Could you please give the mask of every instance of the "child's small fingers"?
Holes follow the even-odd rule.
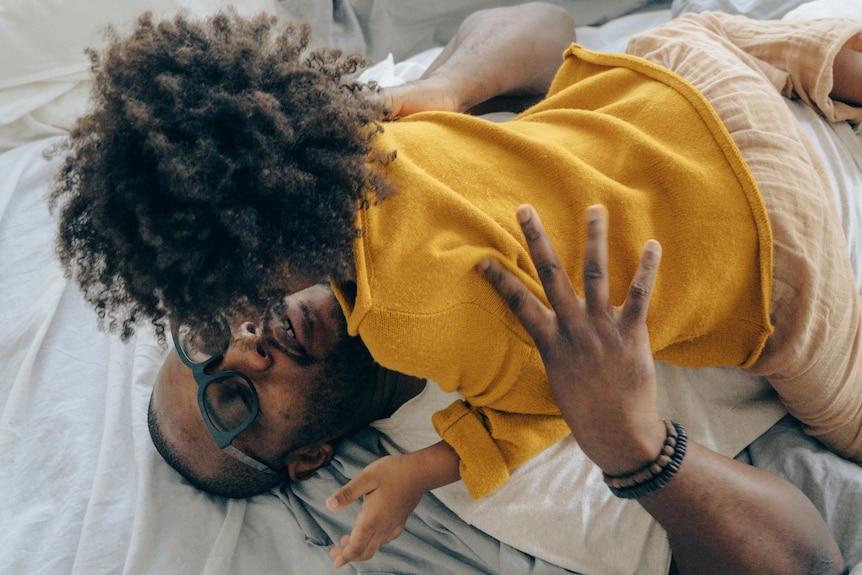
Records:
[[[349,562],[343,558],[343,547],[337,546],[330,549],[329,553],[330,557],[333,561],[333,565],[335,569],[338,569]]]
[[[376,541],[374,537],[368,538],[364,538],[360,541],[355,537],[351,537],[349,544],[345,546],[341,557],[347,562],[365,561],[371,558],[380,546],[380,543]]]
[[[376,482],[372,477],[363,471],[354,478],[333,493],[325,502],[327,508],[331,511],[338,511],[351,504],[371,491],[376,487]]]

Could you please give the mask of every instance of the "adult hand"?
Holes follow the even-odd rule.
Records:
[[[461,105],[455,89],[447,79],[442,77],[435,77],[417,80],[402,85],[384,89],[382,93],[384,104],[389,111],[388,118],[393,119],[424,111],[462,112]]]
[[[542,1],[511,6],[494,8],[474,12],[464,20],[452,39],[425,72],[420,81],[383,91],[384,100],[391,111],[391,118],[429,110],[464,112],[499,96],[515,96],[529,99],[542,96],[546,93],[557,70],[562,63],[561,54],[575,39],[575,22],[567,10]]]
[[[498,96],[482,101],[471,107],[464,104],[459,96],[459,91],[453,88],[446,78],[439,76],[434,78],[422,79],[385,89],[380,94],[388,113],[385,119],[393,120],[416,113],[430,111],[458,112],[479,115],[497,112],[506,112],[519,113],[540,99],[538,95],[515,96]]]
[[[479,265],[533,338],[545,364],[551,386],[563,414],[584,452],[606,473],[617,476],[637,470],[657,457],[666,433],[656,409],[656,380],[645,321],[660,258],[660,245],[654,241],[647,242],[624,304],[618,307],[610,305],[607,274],[606,211],[599,205],[587,209],[588,232],[584,268],[584,299],[577,297],[534,210],[522,205],[517,214],[550,305],[550,310],[498,262],[486,261]],[[687,453],[675,477],[661,489],[637,500],[665,528],[671,541],[676,571],[683,575],[716,575],[728,573],[847,573],[838,546],[815,507],[794,485],[772,474],[719,455],[689,439]]]
[[[416,469],[409,455],[396,455],[382,458],[367,466],[354,478],[328,498],[325,505],[332,511],[339,511],[362,497],[362,504],[355,527],[351,533],[342,537],[339,545],[332,548],[330,554],[336,569],[352,561],[362,561],[370,559],[381,546],[397,538],[402,532],[409,516],[417,506],[426,489],[415,480]]]
[[[653,461],[661,450],[666,431],[656,408],[657,387],[655,371],[646,324],[648,306],[660,259],[660,245],[653,239],[646,244],[625,302],[617,308],[610,303],[607,268],[607,212],[603,206],[593,206],[587,209],[587,236],[584,269],[584,299],[577,296],[535,211],[529,206],[520,206],[517,215],[550,305],[550,310],[519,280],[496,261],[486,260],[479,268],[500,293],[534,340],[543,360],[553,394],[574,436],[587,456],[609,475],[620,475],[632,472]]]

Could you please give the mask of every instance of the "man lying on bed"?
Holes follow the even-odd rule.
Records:
[[[566,250],[566,267],[571,272],[577,267],[577,241],[571,223],[572,206],[597,199],[592,195],[604,178],[583,181],[577,178],[591,171],[592,164],[582,165],[580,170],[553,168],[561,162],[552,145],[540,146],[541,153],[521,146],[534,135],[534,126],[553,134],[558,127],[548,120],[571,108],[560,104],[573,97],[578,106],[596,102],[600,109],[613,109],[610,122],[599,122],[601,129],[593,133],[561,135],[575,140],[567,144],[587,142],[590,137],[612,143],[613,147],[600,154],[601,142],[590,141],[583,157],[598,152],[603,169],[615,163],[615,192],[621,195],[598,198],[624,210],[618,213],[623,219],[636,213],[635,221],[653,217],[645,228],[638,225],[612,229],[615,254],[624,253],[629,272],[612,274],[618,278],[630,275],[631,262],[638,259],[635,245],[657,232],[676,263],[663,275],[667,280],[664,291],[656,290],[654,313],[659,320],[650,324],[653,350],[659,356],[690,365],[737,364],[767,375],[790,409],[836,449],[858,457],[858,402],[853,401],[855,374],[847,374],[844,363],[856,353],[851,348],[860,317],[845,250],[841,248],[840,230],[829,204],[828,184],[823,184],[816,161],[804,144],[795,144],[792,136],[785,141],[778,137],[794,131],[781,115],[772,116],[776,92],[763,78],[750,72],[750,66],[760,66],[744,53],[741,56],[724,33],[732,37],[739,27],[753,27],[750,23],[713,18],[682,21],[663,36],[661,32],[634,41],[638,51],[700,84],[698,86],[707,98],[718,87],[722,92],[710,100],[737,140],[742,156],[701,94],[676,76],[632,58],[611,57],[610,59],[575,49],[570,50],[548,98],[523,115],[517,131],[524,131],[511,141],[518,154],[503,154],[494,163],[483,155],[467,172],[479,194],[472,197],[489,213],[495,211],[504,230],[499,252],[507,252],[523,266],[525,249],[521,241],[511,241],[513,226],[502,213],[521,197],[518,189],[533,186],[550,196],[548,188],[560,187],[571,193],[553,212],[554,229]],[[269,231],[275,236],[244,234],[266,215],[251,208],[257,202],[247,195],[255,190],[238,187],[247,205],[227,208],[215,218],[224,227],[224,236],[204,228],[214,222],[199,214],[171,214],[174,221],[165,230],[160,223],[165,197],[158,197],[165,187],[186,190],[191,176],[193,181],[200,172],[206,184],[203,196],[192,190],[186,201],[219,205],[212,192],[230,192],[230,186],[256,178],[253,189],[277,182],[278,193],[289,196],[277,171],[285,159],[281,158],[272,169],[227,169],[217,155],[195,153],[210,137],[195,131],[185,132],[186,124],[169,119],[164,130],[136,140],[135,129],[154,127],[150,106],[139,99],[140,93],[123,93],[130,77],[124,75],[123,59],[127,56],[120,47],[114,53],[116,65],[105,60],[105,69],[120,73],[116,86],[100,77],[102,95],[113,96],[110,92],[119,88],[118,110],[131,121],[118,129],[117,135],[91,138],[88,130],[99,127],[101,115],[111,107],[85,118],[72,136],[81,144],[69,161],[57,195],[72,191],[64,218],[71,225],[64,230],[66,261],[74,261],[91,301],[111,314],[132,310],[129,318],[150,317],[159,320],[167,310],[177,317],[206,321],[215,316],[213,305],[232,304],[238,296],[248,296],[257,304],[277,289],[296,290],[325,271],[315,265],[340,267],[327,269],[352,329],[358,332],[376,360],[403,371],[431,377],[466,394],[476,405],[485,391],[482,369],[488,366],[478,363],[501,349],[487,328],[471,329],[472,324],[483,324],[462,313],[463,334],[473,332],[472,346],[461,360],[450,359],[462,351],[462,331],[435,326],[424,333],[415,326],[397,335],[389,333],[392,317],[364,318],[361,326],[355,316],[367,282],[359,265],[354,271],[348,257],[320,258],[322,253],[329,255],[325,245],[313,247],[304,261],[293,257],[295,235],[314,244],[321,231],[302,200],[293,214],[296,228],[285,238],[283,223]],[[408,237],[430,231],[423,220],[403,219],[403,215],[440,213],[443,221],[457,212],[444,208],[437,201],[446,195],[428,199],[429,204],[402,211],[405,193],[388,199],[388,177],[408,190],[412,184],[427,185],[421,170],[410,174],[410,166],[417,156],[429,161],[421,166],[442,181],[454,178],[453,182],[464,180],[451,159],[443,159],[433,152],[457,150],[459,155],[476,155],[469,140],[476,132],[495,132],[498,129],[452,115],[422,117],[417,123],[399,123],[387,127],[386,134],[372,136],[383,149],[358,145],[360,161],[352,165],[348,162],[348,179],[325,182],[332,188],[373,189],[362,201],[383,200],[379,205],[362,209],[362,239],[356,243],[357,259],[362,255],[363,265],[374,260],[377,265],[389,250],[363,254],[367,244],[387,241],[399,225]],[[508,438],[497,438],[496,453],[504,470],[488,472],[483,462],[493,459],[495,445],[481,440],[482,449],[465,442],[480,423],[470,425],[470,421],[491,421],[489,427],[508,428],[523,413],[508,417],[502,407],[520,402],[507,396],[496,409],[477,409],[474,413],[465,403],[448,410],[437,424],[446,441],[423,454],[422,462],[443,461],[432,478],[396,481],[396,487],[437,487],[461,475],[474,494],[483,495],[505,480],[505,469],[519,464],[568,431],[548,395],[530,395],[538,407],[525,418],[531,423],[516,428]],[[229,142],[214,143],[219,151],[236,150],[242,156],[243,145],[253,143],[270,128],[264,128],[259,134],[238,127],[245,117],[248,129],[257,128],[278,108],[277,101],[260,88],[251,91],[251,107],[246,114],[231,105],[230,91],[248,81],[244,75],[225,72],[218,63],[211,70],[196,60],[196,53],[182,45],[168,66],[194,65],[201,79],[223,78],[226,84],[211,100],[219,105],[215,120],[218,130],[230,135]],[[419,298],[405,306],[403,301],[396,305],[412,314],[431,295],[470,294],[464,302],[495,301],[482,295],[488,291],[466,270],[464,286],[450,287],[452,276],[428,265],[429,260],[411,253],[385,264],[393,267],[382,288],[393,290],[396,297],[413,293]],[[477,82],[482,68],[471,69],[463,54],[472,55],[477,48],[493,55],[498,63],[513,66],[515,59],[506,59],[504,49],[521,46],[499,32],[507,29],[492,26],[470,36],[479,40],[461,43],[444,64],[456,101],[474,103],[489,95],[508,92],[512,85]],[[172,149],[166,165],[181,168],[161,177],[155,164],[144,159],[142,175],[156,174],[156,179],[113,206],[110,199],[136,179],[126,183],[113,181],[116,158],[108,158],[107,140],[121,145],[136,143],[135,151],[128,150],[125,157],[164,148],[172,137],[194,137],[189,143]],[[833,118],[843,110],[829,97],[833,83],[831,73],[806,77],[807,68],[800,73],[791,67],[789,80],[778,69],[763,66],[772,81],[794,82],[793,87]],[[829,59],[860,28],[849,23],[821,24],[812,35],[824,38],[821,58]],[[675,430],[654,421],[638,457],[642,465],[654,459],[646,453],[671,440]],[[148,82],[161,90],[161,100],[168,105],[168,119],[177,104],[188,103],[178,96],[176,78],[158,74]],[[411,260],[423,267],[422,290],[396,282],[402,266]],[[487,177],[507,173],[495,186],[504,182],[513,187],[503,202],[503,196],[481,198]],[[660,149],[657,155],[646,153],[650,145],[625,126],[641,128],[639,121],[650,124],[650,131]],[[645,185],[657,192],[645,204],[628,203],[626,190]],[[476,241],[479,248],[458,261],[469,270],[492,252],[481,248],[485,238]],[[356,540],[372,518],[363,518],[366,524],[337,561],[360,557],[366,552]],[[763,45],[776,48],[776,41],[783,41],[778,50],[782,55],[793,52],[787,28],[775,38],[768,38]],[[625,165],[618,161],[617,148],[629,142],[629,138],[639,139],[639,153],[627,156]],[[116,241],[128,233],[139,234],[147,249],[137,252]],[[737,95],[745,93],[751,107],[766,115],[746,116],[737,126],[740,109]],[[416,493],[409,493],[406,504],[397,507],[397,518],[388,521],[387,534],[397,529]],[[321,150],[300,148],[300,156],[329,170]],[[697,252],[698,258],[713,258],[714,264],[692,273],[685,260]],[[512,322],[501,332],[510,334],[514,348],[522,348],[527,341]],[[623,493],[628,493],[629,482],[656,484],[650,475],[618,479]],[[461,235],[483,228],[484,218],[461,220]],[[380,214],[388,214],[385,238],[373,238],[378,222],[372,220]],[[304,190],[309,174],[287,170],[292,184]],[[522,389],[537,389],[524,380],[529,377],[518,365],[512,374]],[[314,125],[341,147],[348,146],[330,126]],[[223,249],[229,251],[233,242],[241,255],[240,270],[229,257],[221,258]],[[536,354],[523,361],[531,373],[544,377]],[[854,66],[853,52],[844,49],[835,61],[836,70],[848,62]],[[188,147],[196,160],[184,168],[175,154]],[[370,470],[363,483],[373,480],[377,499],[395,486],[383,488]],[[131,207],[130,217],[139,219],[130,226],[118,210],[127,202],[140,201]],[[374,107],[358,105],[358,115],[366,124],[373,120]],[[809,322],[809,317],[834,317],[845,321],[840,325]],[[226,168],[229,179],[208,189],[212,177]],[[433,250],[448,244],[444,233],[436,241],[419,241]],[[535,89],[536,70],[546,70],[545,66],[526,66],[532,73],[525,87]],[[312,59],[321,64],[321,71],[339,76],[341,67],[326,68],[326,58]],[[535,269],[520,274],[538,293]],[[669,158],[703,154],[695,162],[668,163]],[[789,197],[806,206],[805,213],[785,208]],[[784,161],[797,171],[790,179],[802,189],[787,185]],[[453,386],[449,367],[461,370],[473,366],[466,378],[461,372]],[[534,180],[574,177],[553,187],[552,182],[536,186]],[[702,275],[706,269],[721,273],[682,283],[686,276]],[[225,270],[237,269],[236,282],[223,282]],[[368,154],[376,158],[380,171],[370,171],[366,162]],[[101,163],[109,166],[106,179],[96,186]],[[446,145],[435,147],[428,141],[445,133]],[[385,158],[385,149],[398,148],[401,159]],[[248,41],[238,53],[248,55],[258,46]],[[626,287],[618,281],[611,290],[616,300]],[[610,475],[626,476],[629,469],[605,468]],[[505,167],[523,155],[527,161],[506,172]],[[215,22],[221,36],[230,27],[224,19]],[[219,240],[234,230],[243,230],[227,244]],[[168,247],[173,240],[181,243],[183,248],[170,255]],[[191,98],[192,115],[206,113],[206,105],[196,107]],[[314,183],[315,197],[327,187],[321,181]],[[95,200],[89,193],[101,189],[109,195]],[[835,400],[832,391],[848,395],[851,401]],[[86,149],[91,142],[94,161],[88,165]],[[408,196],[421,205],[425,194],[411,194]],[[662,170],[650,170],[648,164],[658,159]],[[500,369],[513,354],[503,350]],[[483,165],[493,163],[493,173],[483,175]],[[798,252],[799,244],[823,251]],[[434,347],[434,362],[421,355]],[[259,204],[271,213],[271,197]],[[501,371],[489,370],[496,386]],[[333,123],[346,110],[337,105]],[[696,203],[691,201],[690,189],[699,190]],[[138,276],[142,270],[153,270],[154,277]],[[835,352],[835,356],[822,357],[823,347]],[[170,277],[158,277],[158,268],[168,270]],[[281,246],[287,246],[290,273]],[[277,69],[265,69],[266,82]],[[113,220],[122,225],[98,229]],[[511,445],[531,444],[522,452]],[[617,139],[607,140],[608,132],[618,132]],[[476,85],[486,92],[476,99]],[[392,469],[381,474],[384,478],[393,478]],[[411,353],[405,353],[401,346],[412,344]],[[401,336],[419,337],[408,344]],[[145,37],[149,26],[144,21],[141,33]],[[354,231],[346,226],[343,241]],[[810,212],[820,216],[816,221],[808,220]],[[435,348],[442,342],[450,354]],[[492,320],[491,333],[501,325]],[[763,193],[759,196],[752,172]],[[260,35],[261,23],[251,36]],[[679,234],[681,224],[691,227]],[[749,36],[748,29],[735,42]],[[838,82],[833,95],[841,95]],[[490,59],[473,60],[485,65]],[[767,337],[776,323],[775,335]],[[464,462],[472,457],[476,466]],[[433,278],[444,283],[435,287]],[[279,54],[290,54],[284,46]],[[782,165],[775,162],[774,157],[782,158]],[[290,336],[291,326],[282,331]],[[206,246],[215,252],[200,251]],[[719,38],[704,33],[708,29]]]
[[[278,359],[283,353],[270,337],[261,337],[264,326],[248,321],[239,323],[228,351],[206,363],[217,368],[211,376],[189,361],[181,335],[174,338],[180,353],[169,355],[159,375],[151,399],[149,419],[153,441],[166,460],[194,484],[207,491],[237,496],[260,493],[281,477],[254,472],[247,464],[263,460],[285,471],[292,481],[303,481],[332,458],[334,440],[377,419],[388,417],[424,390],[426,382],[385,370],[373,363],[357,338],[347,336],[345,320],[329,287],[321,284],[285,298],[286,307],[301,311],[298,325],[307,331],[315,363],[304,366]],[[523,227],[539,267],[550,271],[542,277],[548,298],[566,316],[543,315],[537,299],[525,296],[523,285],[496,262],[489,262],[488,278],[495,284],[536,339],[547,365],[550,380],[580,447],[602,466],[631,467],[648,422],[660,420],[655,404],[656,378],[644,323],[659,259],[657,245],[646,250],[626,303],[618,309],[608,305],[605,223],[602,209],[590,210],[584,300],[578,300],[562,275],[545,233],[533,212],[522,211]],[[824,521],[802,493],[779,477],[718,455],[689,440],[677,472],[664,486],[638,500],[667,529],[680,573],[842,573],[844,564]],[[232,443],[242,450],[227,454],[214,443],[198,393],[212,377],[246,377],[223,369],[228,366],[253,373],[261,412],[254,424]],[[398,539],[392,554],[410,557],[411,546]],[[399,531],[374,535],[384,541],[398,537]]]

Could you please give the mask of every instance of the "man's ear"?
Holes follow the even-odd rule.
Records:
[[[288,457],[287,468],[289,477],[293,481],[302,481],[314,474],[317,470],[330,462],[334,455],[334,450],[331,444],[327,443],[302,448],[292,451]]]

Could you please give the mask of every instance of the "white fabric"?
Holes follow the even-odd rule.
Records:
[[[376,61],[382,60],[389,53],[393,53],[398,62],[421,51],[445,44],[454,34],[460,22],[470,14],[488,7],[521,4],[525,0],[435,0],[431,2],[400,0],[333,0],[325,2],[318,0],[281,0],[287,12],[309,21],[317,32],[316,36],[320,42],[347,50],[361,51]],[[580,25],[598,25],[647,5],[651,0],[545,0],[568,10]],[[329,21],[334,23],[330,30],[323,28]]]
[[[635,501],[616,499],[603,483],[600,470],[588,459],[570,436],[514,471],[509,480],[495,492],[480,500],[472,500],[461,481],[436,490],[434,494],[447,506],[466,521],[498,539],[530,554],[571,570],[592,575],[655,574],[668,572],[671,552],[664,531]],[[415,451],[439,441],[428,415],[450,404],[458,395],[443,392],[432,382],[421,394],[403,406],[389,419],[372,424],[391,439],[391,450],[398,452]]]
[[[302,564],[293,557],[305,547],[302,533],[276,497],[267,495],[245,502],[212,498],[189,487],[161,459],[152,446],[146,426],[146,408],[152,384],[164,354],[146,329],[128,344],[97,330],[95,314],[84,304],[76,286],[65,280],[52,250],[53,222],[47,211],[46,192],[56,165],[47,163],[41,155],[49,141],[32,142],[0,156],[0,270],[0,300],[3,304],[0,340],[0,563],[4,572],[33,575],[122,573],[133,574],[172,573],[292,573],[290,566],[299,566],[296,575],[317,572],[311,554],[302,557]]]
[[[461,20],[473,11],[492,6],[517,4],[522,0],[439,0],[432,2],[388,0],[226,0],[6,0],[0,4],[0,106],[0,152],[43,138],[62,134],[85,109],[89,89],[88,72],[90,64],[84,48],[100,46],[105,25],[112,24],[123,30],[144,10],[152,11],[156,17],[169,17],[181,10],[193,15],[205,15],[232,4],[244,15],[264,11],[305,19],[313,24],[317,40],[350,51],[361,51],[378,60],[391,51],[401,60],[414,53],[445,42],[453,34]],[[603,20],[622,14],[644,4],[646,0],[549,0],[571,11],[581,23]]]
[[[496,538],[520,550],[571,570],[592,575],[644,575],[668,572],[670,548],[663,530],[637,502],[615,498],[604,484],[600,471],[582,452],[570,436],[513,471],[510,480],[492,494],[480,500],[472,500],[461,481],[437,490],[434,494],[461,518]],[[659,403],[663,415],[685,421],[691,437],[702,444],[731,457],[768,429],[786,413],[771,390],[760,380],[733,368],[686,370],[660,362],[657,367],[661,387]],[[391,418],[376,422],[372,425],[389,437],[388,449],[393,452],[417,451],[440,440],[430,423],[430,414],[449,405],[458,395],[441,391],[430,383],[421,394],[402,406]]]
[[[862,13],[862,0],[816,0],[801,5],[784,15],[781,19],[788,20],[800,20],[821,18],[828,17],[853,18],[858,19]]]
[[[279,12],[278,0],[161,0],[85,0],[78,2],[63,0],[14,0],[0,5],[0,46],[3,56],[0,60],[0,152],[43,138],[62,134],[86,108],[89,86],[89,61],[84,49],[101,45],[103,31],[109,23],[121,30],[128,27],[140,13],[150,9],[156,16],[169,17],[183,9],[193,15],[206,15],[232,3],[240,13],[251,14],[263,10]]]
[[[758,19],[779,19],[789,11],[803,4],[807,0],[673,0],[672,6],[673,16],[676,17],[686,12],[719,11],[734,14],[741,14]]]

